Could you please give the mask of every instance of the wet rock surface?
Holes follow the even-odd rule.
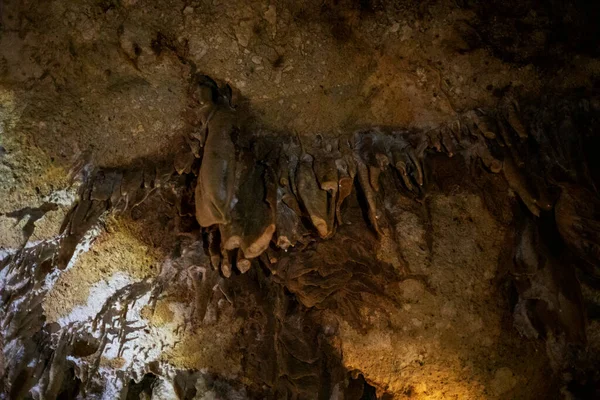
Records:
[[[2,2],[0,189],[0,398],[147,398],[158,399],[243,398],[593,398],[599,394],[599,217],[597,147],[600,100],[593,84],[597,52],[585,37],[595,32],[588,23],[597,10],[576,3],[570,8],[537,4],[492,10],[480,2],[291,2],[262,3],[216,2],[85,2],[79,6],[59,1],[41,5],[35,2]],[[515,27],[533,35],[527,43],[512,33]],[[581,19],[575,28],[568,18]]]

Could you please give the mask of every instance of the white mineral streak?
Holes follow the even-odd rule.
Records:
[[[170,322],[158,326],[142,317],[142,310],[151,303],[151,289],[147,293],[129,306],[124,319],[120,321],[113,321],[115,329],[108,331],[108,342],[102,354],[95,354],[93,358],[81,358],[68,355],[66,359],[76,365],[78,370],[90,370],[92,359],[99,357],[110,360],[119,358],[116,367],[104,365],[97,370],[97,375],[88,378],[101,384],[104,388],[101,395],[88,394],[86,398],[97,400],[120,399],[130,379],[140,381],[147,372],[148,363],[158,362],[163,373],[158,377],[153,389],[152,400],[174,400],[178,398],[173,387],[176,371],[173,366],[161,361],[161,356],[182,340],[181,336],[185,330],[186,321],[190,320],[192,309],[188,304],[170,302],[168,306],[173,315]],[[101,311],[111,297],[120,290],[135,283],[134,278],[123,272],[117,272],[105,280],[101,280],[91,287],[86,304],[77,306],[68,315],[57,320],[62,329],[55,334],[59,336],[68,330],[76,336],[80,334],[90,334],[96,338],[100,339],[100,327],[92,330],[92,321]],[[42,295],[52,289],[61,273],[73,267],[79,256],[90,250],[96,237],[102,232],[98,225],[88,231],[77,247],[66,269],[62,271],[56,270],[49,274],[41,286],[24,297],[12,300],[11,311],[30,296]],[[202,371],[196,382],[197,394],[194,400],[208,400],[220,398],[203,376],[209,371]],[[4,353],[13,359],[22,358],[24,349],[21,341],[13,340],[5,344]],[[244,390],[239,391],[227,385],[227,399],[246,399],[247,395]],[[8,267],[0,271],[0,289],[5,288],[6,283],[11,281]],[[167,259],[160,277],[166,278],[176,272]],[[41,398],[40,387],[36,386],[30,391],[31,398]],[[125,305],[117,302],[109,304],[114,308],[122,310]],[[119,338],[118,330],[127,328],[126,338]],[[10,249],[1,251],[0,258],[12,254]],[[27,282],[14,282],[11,290]],[[0,333],[6,329],[7,325],[3,320],[3,328]],[[59,197],[53,197],[54,201],[61,201]],[[121,342],[124,342],[120,352]]]
[[[2,290],[5,286],[5,284],[8,273],[9,268],[7,264],[4,268],[0,269],[0,290]],[[2,253],[0,251],[0,260],[1,262],[3,258],[7,256],[7,255],[3,257]],[[0,305],[2,304],[0,301]]]
[[[27,292],[23,295],[10,301],[10,308],[2,300],[0,296],[0,336],[6,337],[7,331],[10,327],[10,319],[22,304],[29,304],[30,300],[35,297],[46,293],[53,287],[59,276],[63,271],[56,270],[46,276],[42,285],[35,289]],[[18,288],[29,283],[28,277],[23,277],[26,279],[15,279],[19,277],[19,270],[14,270],[9,273],[10,267],[8,263],[0,272],[0,291],[9,290],[12,292],[18,292]],[[75,252],[67,268],[71,268],[79,255],[89,250],[94,239],[101,233],[100,227],[96,226],[88,231],[76,248]],[[4,343],[3,354],[5,358],[13,360],[13,364],[18,364],[24,353],[24,349],[22,341],[17,338]],[[44,241],[31,241],[26,244],[26,249],[36,246],[52,245],[59,241],[61,237],[58,237]],[[36,385],[30,391],[30,396],[35,399],[43,398],[40,392],[40,387]],[[17,252],[19,249],[4,249],[0,251],[0,260]],[[117,398],[109,396],[108,398]],[[11,285],[7,286],[10,281]]]
[[[85,322],[94,318],[100,311],[107,300],[120,289],[132,283],[132,279],[126,274],[122,272],[117,272],[110,277],[107,281],[101,281],[97,283],[90,289],[90,293],[86,304],[82,306],[75,306],[69,315],[60,318],[58,322],[63,328],[72,323],[81,322]]]
[[[43,399],[43,389],[41,388],[39,383],[30,389],[29,393],[31,397],[32,398],[36,400],[39,399]]]
[[[103,382],[107,382],[103,399],[107,399],[120,393],[123,387],[123,382],[115,383],[114,380],[119,380],[117,371],[127,371],[127,376],[136,380],[142,379],[150,362],[159,361],[163,353],[174,346],[181,339],[176,332],[181,332],[185,322],[190,316],[190,308],[182,303],[172,303],[168,305],[173,314],[173,320],[161,326],[155,326],[149,321],[142,317],[142,311],[152,300],[149,292],[129,306],[125,320],[117,322],[115,328],[124,328],[124,324],[131,330],[124,339],[125,343],[119,352],[121,345],[117,332],[108,334],[108,343],[103,353],[95,356],[110,359],[120,358],[119,367],[102,367],[99,371],[99,377]],[[98,338],[100,333],[92,331],[91,321],[95,318],[105,304],[107,300],[119,290],[134,283],[133,278],[122,272],[117,272],[107,280],[96,283],[90,290],[86,305],[75,307],[68,316],[62,318],[58,321],[63,329],[70,329],[74,326],[80,332],[87,332]],[[160,390],[154,392],[160,393],[160,399],[176,399],[174,390],[168,379],[158,382]],[[80,366],[87,364],[88,360],[70,357],[70,360]],[[123,307],[119,303],[116,307]]]
[[[179,341],[179,336],[175,333],[182,326],[189,313],[189,307],[179,303],[170,304],[169,307],[174,314],[173,321],[158,327],[153,325],[141,316],[142,309],[150,303],[150,292],[131,305],[126,315],[126,321],[121,321],[134,330],[125,337],[126,343],[119,354],[120,343],[116,335],[109,335],[107,346],[101,356],[106,359],[120,358],[122,362],[119,368],[103,367],[98,371],[100,380],[107,383],[101,400],[117,398],[123,389],[124,382],[120,381],[118,370],[127,372],[128,379],[141,380],[147,371],[147,365],[153,361],[159,361],[164,351],[174,346]],[[62,324],[74,322],[85,322],[78,325],[79,331],[86,331],[97,337],[97,332],[92,332],[89,320],[97,314],[106,300],[120,288],[132,283],[130,278],[119,272],[112,276],[108,282],[103,282],[94,286],[90,291],[87,305],[74,310],[64,321],[58,321]],[[177,399],[175,391],[169,378],[160,377],[153,391],[153,399]],[[69,360],[80,366],[90,361],[69,356]]]
[[[105,388],[102,394],[101,400],[113,400],[121,398],[121,394],[123,390],[124,385],[121,379],[118,379],[115,373],[111,370],[107,368],[100,368],[99,373],[104,378],[106,383]]]
[[[96,238],[102,231],[99,225],[96,225],[87,231],[80,243],[77,245],[73,255],[65,270],[65,271],[71,268],[75,263],[80,255],[90,250],[91,246],[93,242]],[[102,215],[99,220],[101,223],[102,219]]]
[[[44,284],[34,292],[37,294],[51,290],[58,278],[60,274],[71,268],[75,263],[80,255],[90,250],[92,244],[95,239],[101,232],[100,226],[93,226],[84,236],[81,242],[78,244],[70,261],[65,269],[61,271],[56,269],[46,276]],[[25,244],[25,249],[31,248],[42,244],[43,242],[50,245],[59,241],[59,236],[45,241],[30,241]],[[0,291],[4,288],[9,277],[8,275],[9,267],[7,264],[3,269],[0,270]],[[19,249],[0,249],[0,261],[7,257],[16,253]],[[26,284],[28,282],[22,282],[22,284]],[[3,305],[0,301],[0,306]]]
[[[155,326],[141,316],[142,309],[150,303],[150,292],[136,301],[127,312],[127,323],[135,330],[126,337],[127,342],[124,346],[120,356],[124,361],[123,366],[119,369],[126,370],[132,370],[135,376],[142,377],[145,366],[150,362],[158,360],[163,352],[169,348],[173,347],[174,343],[178,341],[178,336],[176,333],[178,326],[183,326],[185,315],[185,306],[170,308],[174,313],[173,321],[160,326]],[[103,356],[109,359],[118,357],[119,344],[116,340],[107,346]]]
[[[16,251],[16,249],[10,249],[2,248],[4,249],[0,249],[0,261],[1,261],[5,258],[15,253]],[[0,276],[1,278],[1,274]]]
[[[175,391],[175,389],[172,383],[173,379],[164,379],[161,377],[157,379],[157,380],[153,389],[151,400],[174,400],[179,399]]]
[[[62,206],[71,207],[73,204],[77,198],[77,190],[75,186],[72,187],[55,191],[46,196],[43,197],[43,201],[53,203]]]
[[[27,248],[31,248],[36,246],[42,243],[42,241],[40,240],[33,240],[27,242],[24,247],[27,249]],[[47,242],[51,242],[56,239],[54,238],[47,240]],[[29,219],[29,216],[26,218]],[[16,253],[16,248],[15,251]]]

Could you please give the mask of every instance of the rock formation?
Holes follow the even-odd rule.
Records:
[[[596,157],[600,100],[597,89],[554,86],[543,97],[512,81],[461,97],[431,59],[408,73],[393,63],[402,44],[373,50],[358,21],[380,30],[372,15],[411,15],[435,31],[437,22],[449,18],[454,27],[440,39],[449,53],[469,56],[483,49],[515,63],[538,63],[545,52],[564,62],[559,51],[596,56],[588,47],[572,48],[548,39],[543,51],[535,45],[549,30],[520,14],[519,21],[535,30],[531,44],[511,35],[509,20],[487,19],[486,5],[465,4],[396,8],[376,2],[320,4],[316,13],[309,5],[277,4],[236,9],[230,32],[210,45],[182,38],[184,31],[146,33],[146,14],[182,18],[189,29],[200,29],[192,16],[199,10],[220,22],[220,9],[234,6],[211,2],[159,3],[138,14],[135,2],[89,2],[88,24],[78,20],[69,5],[60,2],[36,11],[31,4],[0,6],[4,34],[24,43],[22,53],[37,48],[25,33],[38,31],[28,25],[59,12],[82,33],[62,43],[72,59],[83,58],[102,66],[102,78],[111,82],[105,94],[123,102],[106,108],[87,74],[98,69],[81,60],[70,73],[88,93],[75,93],[49,53],[42,52],[30,58],[44,61],[45,69],[22,70],[53,88],[64,109],[31,126],[32,112],[47,104],[33,88],[31,105],[22,108],[3,96],[1,130],[30,129],[27,138],[57,157],[65,151],[68,171],[57,172],[49,161],[28,180],[16,159],[34,167],[42,155],[23,152],[30,143],[10,134],[0,149],[2,198],[0,268],[0,399],[197,399],[548,398],[593,398],[599,394],[600,203]],[[358,92],[353,85],[332,85],[314,107],[308,94],[286,112],[265,112],[269,85],[278,85],[293,70],[275,39],[288,31],[278,19],[327,27],[325,49],[342,47],[355,56],[348,79],[369,71]],[[131,152],[97,139],[100,149],[64,151],[44,131],[62,118],[88,129],[97,113],[107,119],[101,123],[132,146]],[[254,79],[227,78],[234,65],[201,53],[203,46],[249,58]],[[94,50],[112,52],[95,41],[115,15],[123,20],[114,28],[119,64],[108,58],[106,69]],[[139,112],[130,137],[114,127],[113,114],[132,116],[139,100],[160,117],[150,124],[146,112]],[[376,36],[416,40],[420,25],[394,23]],[[14,78],[17,62],[0,39],[7,76]],[[290,38],[301,55],[316,39]],[[257,81],[268,63],[274,77],[268,85]],[[263,45],[263,57],[249,52],[258,37]],[[406,95],[418,105],[391,106]],[[377,66],[366,59],[379,51]],[[316,62],[307,77],[321,73]],[[439,40],[433,33],[423,44]],[[260,7],[260,22],[252,18]]]

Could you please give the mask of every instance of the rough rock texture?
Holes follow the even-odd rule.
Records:
[[[59,1],[2,1],[0,15],[0,398],[200,399],[205,398],[491,398],[594,398],[600,395],[599,272],[598,122],[598,7],[585,2],[437,1],[428,2],[332,1],[225,2],[217,1],[86,1],[77,3]]]

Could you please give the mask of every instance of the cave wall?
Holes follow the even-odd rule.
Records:
[[[475,2],[193,2],[6,2],[2,2],[1,63],[0,233],[2,325],[1,390],[5,398],[259,398],[593,398],[598,389],[598,210],[596,146],[600,101],[596,93],[597,49],[586,38],[595,34],[591,23],[598,10],[576,2],[565,8],[555,1],[510,6]]]

